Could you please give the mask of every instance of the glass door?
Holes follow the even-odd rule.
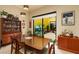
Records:
[[[43,37],[42,36],[42,18],[37,18],[33,19],[34,21],[34,27],[33,25],[34,31],[34,35],[39,36]]]
[[[56,17],[47,17],[43,18],[43,28],[44,34],[50,32],[55,32],[56,30]]]

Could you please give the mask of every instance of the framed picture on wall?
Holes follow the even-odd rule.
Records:
[[[31,28],[31,23],[33,22],[29,21],[29,28]]]
[[[66,12],[62,13],[62,25],[69,26],[75,25],[75,13],[74,15],[75,11],[68,11],[70,12]]]

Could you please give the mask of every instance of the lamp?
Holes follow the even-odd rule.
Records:
[[[21,17],[22,16],[25,16],[27,14],[24,12],[20,12]]]
[[[28,5],[24,5],[23,8],[24,10],[28,10],[29,8],[29,6]]]

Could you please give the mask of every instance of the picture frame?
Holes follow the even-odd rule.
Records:
[[[71,26],[75,25],[75,11],[68,11],[70,12],[66,12],[62,13],[62,25],[67,26]]]
[[[29,21],[29,28],[31,28],[31,23],[33,22]]]

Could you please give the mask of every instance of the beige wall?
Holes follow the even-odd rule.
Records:
[[[18,16],[21,21],[24,20],[25,20],[25,28],[23,29],[22,27],[22,34],[27,34],[28,22],[28,13],[24,10],[20,8],[19,8],[15,5],[0,5],[0,11],[4,10],[5,11],[14,15],[14,16]],[[20,12],[25,12],[26,14],[25,18],[24,16],[23,18],[20,14]]]
[[[66,5],[62,6],[52,5],[53,6],[48,5],[50,6],[46,6],[42,8],[36,10],[32,12],[31,11],[31,16],[30,17],[37,15],[39,15],[45,13],[56,11],[57,13],[57,35],[61,34],[64,29],[69,29],[67,30],[73,31],[74,35],[75,35],[79,36],[79,6],[67,6],[69,5],[65,6]],[[66,12],[68,11],[75,11],[75,25],[73,26],[62,26],[61,21],[61,13]]]

